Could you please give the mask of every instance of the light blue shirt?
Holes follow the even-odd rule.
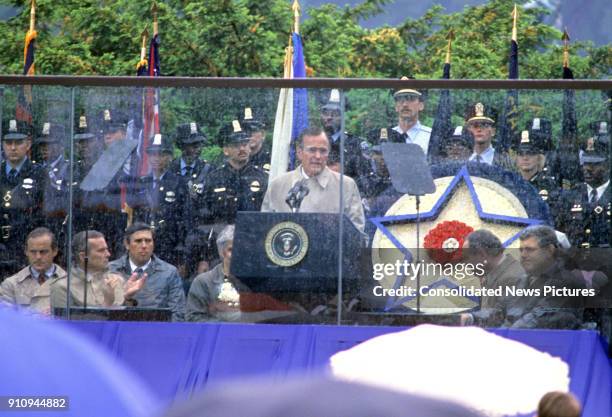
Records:
[[[183,159],[181,157],[180,162],[181,175],[184,176],[186,175],[186,167],[189,166],[192,168],[192,173],[194,173],[196,164],[195,161],[190,165],[187,165]]]
[[[18,175],[21,170],[21,169],[27,158],[24,158],[14,169],[18,170],[17,171],[17,173]],[[5,168],[5,174],[8,178],[8,176],[10,172],[13,168],[7,161]]]
[[[470,156],[469,161],[476,161],[490,165],[493,165],[493,161],[495,152],[494,148],[490,145],[485,151],[480,154],[474,153]],[[480,156],[480,161],[478,161],[478,156]]]
[[[423,125],[418,120],[407,132],[403,132],[399,126],[399,124],[392,129],[401,134],[407,133],[408,138],[406,139],[406,143],[411,143],[419,145],[423,150],[425,154],[427,154],[431,132],[431,128]]]
[[[53,277],[54,273],[55,275],[56,267],[54,263],[49,269],[45,271],[44,276],[45,274],[45,281]],[[30,273],[33,278],[38,281],[40,273],[40,272],[35,269],[31,267],[30,268]]]

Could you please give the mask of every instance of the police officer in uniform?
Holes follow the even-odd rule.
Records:
[[[584,182],[577,185],[569,191],[564,191],[560,198],[557,220],[557,226],[558,230],[565,232],[573,246],[581,248],[600,247],[610,247],[610,225],[612,217],[612,191],[609,186],[610,180],[609,157],[609,137],[605,135],[598,135],[587,140],[586,146],[582,157]]]
[[[237,211],[259,211],[266,191],[268,178],[267,174],[261,170],[249,164],[250,149],[248,136],[238,120],[234,120],[231,125],[225,126],[220,133],[220,138],[223,143],[223,150],[226,160],[224,164],[212,172],[205,187],[202,202],[198,205],[199,209],[198,224],[205,224],[222,223],[229,224],[234,223]]]
[[[333,89],[330,94],[329,100],[321,108],[321,112],[320,117],[322,126],[330,141],[330,150],[328,160],[328,166],[335,171],[340,172],[340,166],[341,124],[340,91]],[[371,174],[371,167],[368,159],[364,156],[361,145],[364,141],[358,137],[344,131],[345,138],[344,141],[344,175],[348,176],[355,180],[362,194],[367,197],[371,186],[368,181]]]
[[[34,143],[41,158],[41,165],[44,172],[44,184],[42,206],[42,215],[47,228],[51,230],[58,240],[59,258],[63,259],[67,232],[66,228],[67,222],[69,190],[69,171],[70,165],[64,154],[64,147],[65,131],[64,126],[55,123],[45,122],[40,135],[36,138]]]
[[[170,166],[170,170],[177,175],[182,176],[188,186],[190,196],[194,198],[202,193],[206,177],[212,169],[212,165],[200,157],[202,149],[206,142],[206,138],[202,133],[200,127],[196,122],[192,122],[178,125],[176,132],[176,143],[181,151],[181,157],[174,160]]]
[[[249,136],[250,155],[249,159],[249,163],[255,167],[262,170],[269,175],[271,158],[271,150],[268,142],[266,142],[266,124],[260,119],[255,117],[251,108],[248,107],[244,109],[244,116],[241,122],[241,126]]]
[[[422,125],[419,119],[420,112],[424,111],[424,95],[419,91],[412,89],[401,89],[394,92],[393,96],[395,104],[395,110],[398,115],[398,125],[387,129],[388,140],[391,142],[402,143],[413,143],[419,145],[427,156],[431,132],[431,128],[426,126]],[[374,144],[378,144],[379,130],[376,130],[371,137]],[[407,80],[407,77],[402,77],[402,80]]]
[[[474,139],[474,151],[468,161],[487,164],[493,166],[497,166],[505,170],[512,171],[516,170],[514,162],[505,151],[501,150],[495,149],[492,144],[496,132],[495,125],[495,121],[497,114],[493,109],[486,107],[481,102],[469,107],[466,119],[466,129],[470,132]]]
[[[40,224],[40,205],[42,194],[42,186],[43,176],[41,168],[36,164],[32,163],[28,157],[32,142],[32,128],[27,122],[11,119],[3,122],[2,129],[2,147],[5,158],[0,165],[0,246],[1,253],[0,255],[0,279],[13,274],[25,265],[26,260],[21,241],[30,231]]]
[[[451,135],[443,138],[440,144],[440,163],[461,162],[466,162],[473,153],[474,139],[470,132],[462,126],[457,126]]]
[[[106,236],[112,255],[119,256],[124,250],[122,243],[123,234],[127,224],[127,214],[121,212],[121,202],[120,179],[124,175],[121,169],[102,190],[84,191],[79,187],[87,176],[102,153],[104,146],[104,142],[91,125],[86,115],[79,117],[77,126],[75,130],[74,141],[78,159],[74,168],[73,196],[75,203],[73,210],[73,231],[76,233],[83,230],[99,230]],[[108,132],[103,129],[104,136]]]
[[[557,204],[560,191],[556,183],[555,178],[549,175],[549,171],[546,165],[546,153],[548,134],[544,132],[550,131],[551,126],[550,122],[543,119],[534,119],[527,125],[528,129],[521,132],[521,140],[517,148],[516,164],[518,171],[523,178],[536,188],[541,198],[553,209]]]
[[[148,224],[154,229],[157,237],[155,241],[155,253],[162,259],[176,266],[182,265],[184,252],[183,247],[187,230],[191,228],[189,200],[187,189],[184,178],[169,169],[173,155],[173,148],[172,143],[160,134],[156,134],[152,143],[146,149],[151,170],[149,175],[139,178],[136,183],[134,192],[129,195],[128,202],[134,209],[134,220]]]

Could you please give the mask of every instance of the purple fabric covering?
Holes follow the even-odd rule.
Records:
[[[331,355],[377,335],[402,330],[398,327],[360,327],[338,326],[221,324],[193,323],[71,322],[71,326],[90,336],[106,347],[148,383],[158,398],[168,403],[178,398],[183,398],[208,385],[232,378],[265,375],[281,381],[291,374],[316,372],[325,367]],[[570,365],[571,390],[583,403],[585,417],[612,416],[612,377],[611,364],[605,352],[604,343],[597,333],[592,331],[523,330],[495,329],[490,331],[501,336],[522,342],[539,350],[561,358]]]
[[[10,309],[0,308],[0,396],[68,396],[69,411],[17,411],[14,415],[39,417],[43,415],[106,417],[112,416],[135,417],[150,416],[159,411],[159,403],[136,376],[124,368],[105,351],[90,340],[62,323],[51,320],[36,318]],[[0,415],[11,414],[7,411],[0,411]]]

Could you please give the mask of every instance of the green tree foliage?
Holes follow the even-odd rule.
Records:
[[[364,29],[358,21],[379,13],[388,0],[366,0],[356,7],[340,7],[330,4],[308,10],[310,18],[302,22],[306,59],[317,77],[397,77],[408,75],[423,78],[439,78],[446,45],[446,33],[452,28],[456,34],[453,50],[453,78],[506,78],[507,60],[513,0],[493,0],[481,6],[467,7],[460,13],[446,14],[440,6],[433,7],[418,19],[408,19],[398,26]],[[211,0],[207,1],[169,0],[158,3],[162,52],[162,72],[166,75],[197,76],[281,76],[283,58],[293,20],[290,0]],[[38,74],[133,75],[140,51],[140,33],[151,20],[150,3],[125,0],[38,0],[37,17],[38,34],[36,63]],[[537,21],[543,10],[530,9],[520,13],[519,28],[520,64],[521,78],[559,78],[561,58],[560,32]],[[4,73],[21,73],[24,39],[29,20],[29,1],[15,0],[10,4],[23,7],[14,19],[0,23],[0,45],[4,53],[0,57],[0,71]],[[583,42],[572,44],[572,65],[577,78],[602,78],[610,76],[612,65],[612,45],[597,48]]]
[[[407,19],[396,27],[363,28],[359,22],[378,13],[391,0],[365,0],[356,7],[341,7],[329,4],[307,10],[310,18],[301,20],[306,62],[315,77],[358,77],[397,78],[406,75],[422,79],[435,79],[441,76],[449,29],[454,31],[451,79],[506,79],[514,0],[491,0],[482,6],[466,6],[460,13],[446,14],[440,6],[434,6],[418,19]],[[293,17],[290,0],[168,0],[158,2],[162,75],[233,77],[281,77],[285,49],[292,29]],[[152,33],[151,2],[126,0],[38,0],[36,74],[105,75],[135,75],[141,44],[141,33],[146,25]],[[257,109],[272,126],[278,91],[271,90],[243,92],[225,90],[163,89],[162,128],[194,119],[203,125],[213,144],[219,126],[237,116],[246,105]],[[520,11],[518,32],[520,79],[553,79],[561,77],[562,50],[561,33],[555,28],[539,23],[538,16],[546,12],[540,9]],[[364,137],[374,129],[389,125],[396,116],[389,91],[353,90],[347,94],[348,109],[347,129]],[[13,0],[11,4],[22,8],[16,17],[0,24],[0,73],[21,74],[24,38],[29,22],[29,1]],[[588,42],[573,42],[571,46],[571,66],[577,78],[609,78],[612,73],[612,44],[596,47]],[[561,95],[556,93],[521,92],[522,119],[539,116],[552,118],[556,127],[560,125]],[[455,123],[461,122],[465,104],[477,99],[501,108],[506,93],[499,91],[455,91]],[[127,107],[138,108],[138,95],[127,91],[92,96],[84,92],[76,97],[80,108],[98,111],[122,95],[132,100]],[[578,117],[583,129],[588,121],[604,118],[605,99],[594,91],[577,95],[578,113],[592,111],[587,117]],[[422,120],[430,125],[434,115],[437,93],[431,91]],[[326,93],[313,91],[310,96],[313,122],[317,122],[317,105]],[[45,112],[53,112],[48,100],[57,100],[57,94],[46,91],[45,103],[35,103]],[[15,101],[13,93],[5,91],[5,106]],[[527,0],[516,0],[520,7]],[[595,112],[590,109],[600,101]],[[218,147],[210,151],[217,156]]]

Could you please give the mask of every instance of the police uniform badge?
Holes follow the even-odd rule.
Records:
[[[308,252],[309,244],[308,235],[302,226],[296,223],[288,221],[277,224],[268,231],[265,241],[265,248],[268,258],[275,264],[280,266],[289,267],[293,266],[302,261]]]
[[[169,203],[174,203],[176,200],[176,194],[172,191],[167,191],[165,195],[165,201]]]

